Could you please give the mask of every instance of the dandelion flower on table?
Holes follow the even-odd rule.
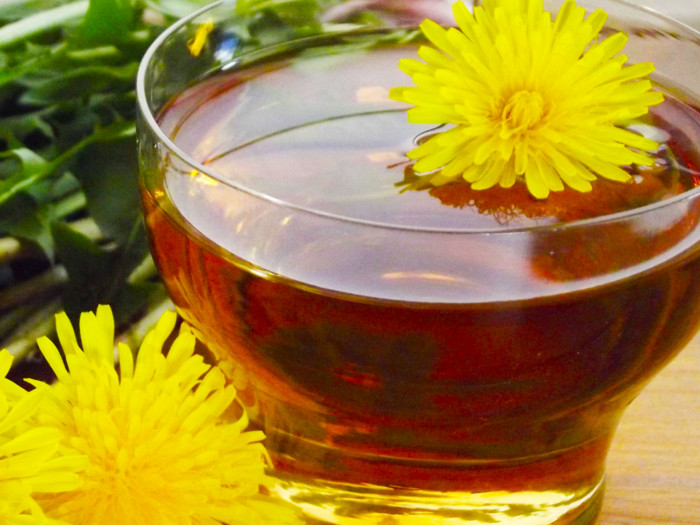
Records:
[[[119,373],[114,367],[114,323],[110,308],[101,305],[95,313],[84,313],[80,319],[81,348],[66,314],[57,315],[57,333],[65,354],[66,367],[57,348],[46,337],[38,341],[40,349],[58,377],[54,385],[33,382],[46,397],[34,417],[40,424],[60,431],[64,447],[87,457],[88,464],[81,474],[81,485],[67,493],[46,495],[37,499],[46,515],[75,525],[246,524],[261,522],[253,507],[245,505],[246,498],[255,498],[265,480],[266,455],[261,442],[262,432],[246,431],[248,422],[245,416],[229,420],[236,391],[226,383],[222,372],[194,353],[195,337],[185,324],[165,355],[162,348],[175,328],[176,314],[167,312],[145,339],[135,360],[129,347],[122,343],[117,346]]]
[[[627,35],[617,33],[602,40],[598,36],[608,18],[600,8],[589,15],[572,0],[566,0],[554,20],[543,8],[542,0],[485,0],[471,14],[462,2],[454,3],[453,10],[458,27],[445,29],[429,19],[420,25],[424,35],[434,46],[421,46],[417,54],[421,60],[403,59],[398,66],[413,79],[415,86],[394,88],[390,93],[391,98],[415,106],[407,111],[409,122],[424,124],[451,124],[449,129],[435,135],[408,153],[409,158],[417,159],[414,168],[417,173],[426,173],[433,186],[464,179],[478,190],[498,185],[508,188],[521,179],[535,198],[546,198],[550,191],[562,191],[566,185],[581,192],[589,191],[597,176],[623,182],[631,179],[624,167],[632,164],[651,165],[653,161],[647,152],[659,148],[655,142],[624,128],[630,121],[648,113],[648,107],[663,102],[663,95],[652,90],[651,82],[646,77],[655,70],[652,63],[643,63],[626,66],[627,57],[621,53],[627,41]]]
[[[59,455],[60,432],[52,428],[32,426],[28,421],[40,406],[42,395],[36,391],[28,392],[13,382],[5,378],[11,367],[13,356],[3,349],[0,353],[0,525],[34,525],[56,523],[45,518],[31,495],[40,492],[59,492],[75,488],[80,483],[75,471],[81,469],[84,463],[80,456],[70,454],[62,458]]]

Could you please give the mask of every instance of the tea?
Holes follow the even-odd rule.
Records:
[[[622,410],[696,331],[700,317],[700,270],[696,203],[678,196],[695,186],[700,119],[693,109],[671,96],[640,129],[664,141],[655,170],[635,172],[630,185],[598,181],[592,194],[564,193],[542,202],[499,188],[478,193],[461,184],[423,191],[399,191],[414,178],[404,157],[418,131],[406,122],[405,108],[385,97],[388,89],[405,81],[396,67],[399,57],[416,54],[412,45],[330,54],[303,52],[212,77],[180,94],[160,113],[159,124],[179,148],[219,175],[187,170],[173,154],[164,183],[143,188],[143,197],[155,260],[179,311],[197,330],[236,385],[254,423],[265,431],[280,495],[302,507],[309,515],[333,523],[399,523],[402,514],[427,522],[586,523],[594,517],[600,497],[605,453]]]

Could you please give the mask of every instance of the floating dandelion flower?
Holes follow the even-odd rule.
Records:
[[[461,178],[472,184],[473,189],[484,189],[497,185],[510,188],[517,180],[524,180],[531,194],[538,198],[546,198],[550,191],[561,191],[565,184],[578,191],[589,191],[596,176],[625,182],[631,177],[622,167],[633,164],[650,165],[654,162],[646,152],[659,148],[656,143],[622,127],[626,123],[647,113],[649,106],[663,102],[663,94],[652,91],[650,81],[644,78],[655,70],[651,62],[625,66],[627,57],[621,53],[628,39],[620,32],[605,39],[597,38],[607,19],[606,12],[598,10],[589,15],[572,0],[565,1],[555,20],[543,9],[542,0],[486,0],[471,13],[462,2],[454,3],[453,12],[459,28],[445,29],[428,19],[420,27],[435,48],[421,45],[417,55],[423,60],[403,59],[399,67],[413,79],[415,86],[394,88],[390,93],[391,98],[416,106],[408,110],[409,122],[424,124],[452,124],[448,130],[435,135],[408,153],[409,158],[416,159],[416,173],[427,173],[432,185],[441,185]]]
[[[263,523],[256,509],[260,486],[265,483],[266,455],[261,443],[262,432],[246,431],[248,423],[245,415],[231,419],[234,387],[226,386],[223,372],[204,363],[200,356],[194,354],[195,338],[187,326],[182,328],[165,356],[162,348],[173,332],[176,320],[174,312],[166,313],[145,339],[135,361],[128,346],[120,343],[117,349],[119,373],[114,366],[114,323],[110,308],[102,306],[96,312],[83,314],[80,319],[81,348],[68,318],[63,314],[57,316],[57,333],[65,354],[67,368],[57,348],[45,337],[38,341],[40,349],[56,374],[58,380],[52,385],[33,381],[45,397],[35,416],[40,425],[60,431],[63,447],[85,456],[88,464],[81,474],[81,485],[67,493],[45,495],[37,498],[47,516],[77,525],[98,523],[102,525],[241,524]]]

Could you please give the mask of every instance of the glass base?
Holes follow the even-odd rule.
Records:
[[[353,486],[337,484],[312,484],[280,479],[273,491],[274,495],[293,504],[304,512],[310,525],[459,525],[493,523],[501,523],[511,525],[586,525],[594,523],[602,504],[604,489],[603,480],[591,489],[581,493],[539,492],[498,492],[482,493],[411,491],[369,486]]]

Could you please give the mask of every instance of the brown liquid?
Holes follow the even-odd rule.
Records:
[[[513,234],[474,235],[465,240],[439,239],[446,253],[433,252],[413,268],[402,257],[404,230],[395,232],[397,259],[376,261],[368,258],[382,243],[318,228],[256,227],[255,207],[242,200],[231,211],[219,185],[208,180],[194,187],[191,176],[184,182],[144,190],[143,197],[155,261],[182,316],[195,326],[237,386],[254,422],[263,428],[278,476],[307,487],[319,483],[391,488],[390,500],[398,494],[444,494],[538,493],[561,495],[561,507],[596,488],[602,478],[604,457],[622,409],[637,395],[647,380],[678,352],[697,329],[700,316],[700,270],[696,202],[648,215],[649,225],[634,217],[599,227],[517,230],[512,222],[501,226]],[[243,100],[236,77],[224,77],[170,105],[161,120],[183,147],[222,169],[221,148],[204,152],[205,142],[188,143],[186,138],[225,136],[221,106],[237,111],[234,100]],[[457,206],[426,192],[389,197],[388,210],[403,206],[398,198],[421,199],[419,211],[399,217],[411,227],[429,215],[429,226],[453,227],[460,211],[471,226],[498,228],[493,216],[475,211],[471,198]],[[286,199],[294,201],[297,189],[321,184],[289,167],[289,158],[324,155],[293,143],[289,152],[272,152],[260,168],[263,187],[276,171],[292,179]],[[319,208],[359,219],[389,221],[381,198],[371,207],[344,203],[340,197],[319,203]],[[650,177],[653,200],[685,190],[669,184],[665,172]],[[312,505],[338,504],[333,495],[304,489],[295,497]],[[555,211],[533,217],[520,210],[513,220],[516,226],[558,221]],[[256,184],[255,154],[229,163]],[[673,148],[688,149],[688,136],[669,126]],[[507,505],[514,517],[533,512],[516,498]],[[483,514],[443,514],[473,520],[494,514],[487,501]],[[239,254],[234,242],[247,235],[258,240]],[[382,177],[397,180],[385,161]],[[510,198],[508,193],[496,189],[493,198]],[[693,185],[692,176],[683,174],[687,188]],[[265,262],[276,258],[281,260],[274,268]],[[345,512],[357,509],[345,500]],[[297,212],[286,210],[293,224]],[[194,103],[200,97],[216,104]],[[678,112],[678,104],[665,108]]]

